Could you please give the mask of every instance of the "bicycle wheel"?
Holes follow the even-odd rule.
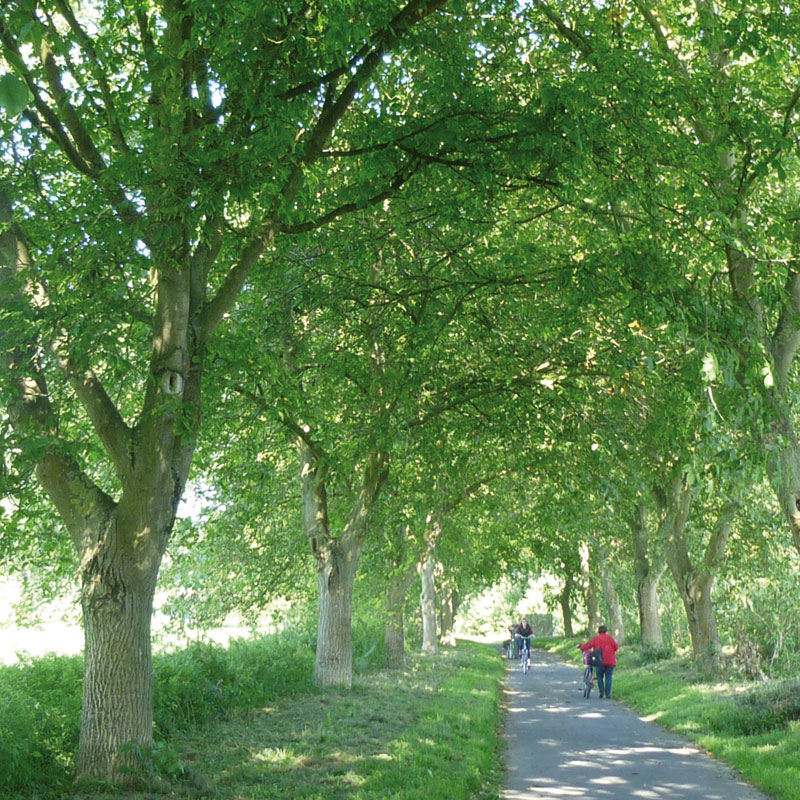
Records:
[[[585,698],[589,698],[593,687],[593,673],[591,667],[587,667],[584,674],[584,685],[583,694]]]

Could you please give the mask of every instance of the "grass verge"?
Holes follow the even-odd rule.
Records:
[[[503,665],[494,651],[464,642],[456,649],[445,649],[437,658],[411,656],[409,668],[401,673],[382,672],[360,677],[351,692],[328,691],[293,701],[274,703],[180,740],[180,747],[187,758],[187,773],[204,786],[215,786],[216,796],[225,800],[258,800],[269,798],[316,800],[387,798],[442,800],[494,797],[500,774],[497,739],[499,699]]]
[[[387,800],[489,800],[496,797],[503,776],[498,733],[502,717],[501,698],[504,664],[493,648],[462,641],[457,648],[445,648],[437,657],[410,655],[407,669],[401,672],[373,671],[356,675],[352,691],[314,690],[275,693],[261,706],[244,708],[239,701],[223,710],[220,699],[212,717],[201,712],[199,702],[191,706],[192,724],[168,725],[166,715],[161,725],[172,730],[146,758],[152,779],[146,791],[124,792],[99,786],[48,788],[34,780],[29,791],[7,796],[19,800],[154,800],[164,798],[187,800]],[[189,695],[193,687],[182,679],[193,679],[201,697],[210,691],[195,658],[189,668],[186,655],[166,672]],[[245,661],[241,643],[235,655],[237,665]],[[267,670],[258,677],[274,683]],[[223,695],[235,696],[223,683]],[[237,682],[246,677],[239,671]]]
[[[739,680],[712,682],[698,674],[687,658],[674,657],[644,666],[626,668],[626,650],[620,649],[619,669],[614,673],[614,695],[644,718],[687,737],[714,756],[732,766],[745,780],[778,800],[797,800],[800,796],[800,686],[796,680],[772,681],[766,684],[756,684]],[[579,664],[582,658],[576,648],[577,639],[538,639],[533,645],[559,654],[567,660]],[[639,655],[634,648],[627,649],[628,663],[638,663]]]

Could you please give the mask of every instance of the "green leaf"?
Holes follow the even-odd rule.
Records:
[[[0,80],[0,107],[4,108],[8,115],[12,117],[21,113],[26,107],[32,98],[27,86],[23,80],[14,75],[6,74]]]

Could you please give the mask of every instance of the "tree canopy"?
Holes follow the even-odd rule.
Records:
[[[430,598],[434,580],[454,599],[512,572],[558,575],[564,628],[579,604],[593,622],[599,596],[619,626],[632,617],[644,641],[660,645],[657,591],[667,568],[686,612],[694,657],[713,670],[721,647],[712,593],[744,590],[726,558],[757,569],[767,550],[787,565],[794,557],[763,533],[788,530],[800,551],[800,449],[796,433],[800,292],[797,250],[799,13],[791,6],[665,2],[481,2],[430,0],[269,4],[132,0],[18,0],[5,4],[0,26],[0,373],[4,560],[9,566],[77,576],[86,633],[86,680],[78,774],[117,779],[133,766],[121,744],[151,742],[150,621],[158,578],[177,587],[176,610],[215,619],[234,607],[251,614],[278,594],[317,596],[317,683],[348,686],[353,672],[350,627],[354,586],[385,600],[394,645],[417,566]],[[177,509],[189,481],[209,497],[204,518],[179,522]]]

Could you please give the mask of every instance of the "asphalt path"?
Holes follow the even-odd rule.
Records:
[[[730,769],[701,752],[687,740],[640,718],[615,700],[600,699],[595,687],[589,700],[582,696],[582,668],[566,664],[553,654],[534,650],[531,671],[524,675],[516,662],[509,661],[505,685],[507,708],[505,731],[507,776],[501,799],[506,800],[769,800],[766,796],[739,780]],[[623,680],[624,665],[615,670],[614,681]]]

